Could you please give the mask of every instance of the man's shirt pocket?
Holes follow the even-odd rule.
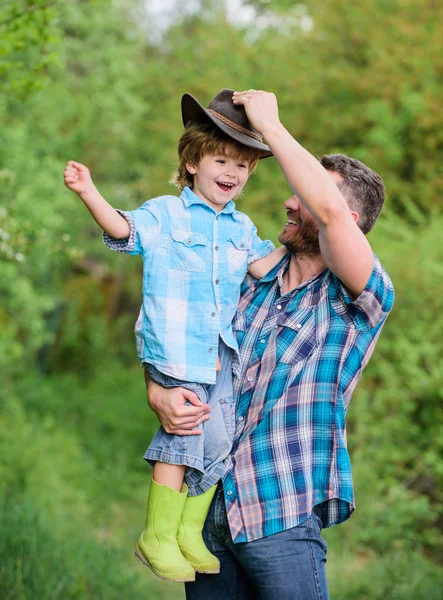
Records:
[[[314,351],[318,342],[318,335],[316,314],[317,312],[315,307],[303,309],[299,309],[293,312],[288,316],[283,314],[280,318],[277,324],[278,330],[276,340],[276,360],[277,364],[282,363],[293,365],[309,357]]]

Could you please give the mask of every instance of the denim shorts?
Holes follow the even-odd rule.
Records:
[[[211,407],[210,418],[199,427],[203,431],[202,435],[186,436],[167,434],[161,426],[156,433],[148,449],[144,455],[144,459],[152,465],[158,461],[170,464],[186,466],[184,482],[188,485],[190,496],[202,494],[212,487],[223,475],[225,471],[225,461],[231,450],[235,421],[235,407],[233,398],[232,379],[232,350],[219,339],[219,354],[221,369],[217,373],[216,384],[204,384],[182,381],[165,375],[149,364],[144,365],[153,381],[166,388],[183,387],[195,393],[203,403],[209,403]]]

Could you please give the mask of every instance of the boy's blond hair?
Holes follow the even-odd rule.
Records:
[[[186,186],[193,187],[193,175],[189,173],[186,167],[187,164],[197,166],[205,155],[223,153],[249,162],[249,175],[254,171],[261,155],[260,151],[242,144],[231,138],[209,122],[196,122],[190,121],[186,126],[185,130],[178,142],[178,148],[179,162],[177,170],[170,181],[181,189]]]

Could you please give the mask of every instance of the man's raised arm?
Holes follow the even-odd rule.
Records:
[[[251,90],[244,92],[235,92],[233,98],[234,104],[242,104],[252,125],[261,132],[277,160],[291,188],[319,225],[319,240],[322,256],[329,269],[336,274],[354,298],[358,297],[366,286],[373,268],[373,257],[371,248],[365,236],[356,223],[359,214],[352,212],[331,176],[316,159],[295,140],[281,123],[278,114],[278,104],[274,94],[262,91]]]

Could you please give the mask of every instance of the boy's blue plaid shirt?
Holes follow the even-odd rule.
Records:
[[[218,214],[186,186],[180,197],[164,196],[150,200],[134,211],[127,212],[119,211],[127,219],[130,226],[130,238],[121,240],[115,239],[105,233],[104,241],[111,249],[131,254],[140,254],[143,258],[143,301],[135,329],[139,360],[153,365],[163,373],[182,380],[210,384],[215,383],[219,335],[227,345],[237,351],[237,342],[232,330],[232,321],[238,304],[241,284],[251,263],[268,255],[274,248],[272,242],[260,240],[252,222],[246,215],[236,210],[234,202],[228,202]]]
[[[239,364],[235,365],[234,389],[237,396],[236,428],[232,452],[228,462],[223,484],[231,533],[235,542],[252,541],[296,526],[307,518],[315,505],[322,503],[324,527],[337,524],[348,518],[354,509],[354,499],[350,460],[347,451],[345,417],[353,391],[372,353],[382,326],[393,304],[394,292],[390,279],[374,254],[374,268],[368,284],[358,299],[352,301],[343,286],[331,271],[326,270],[286,295],[281,295],[282,276],[289,260],[287,256],[259,282],[248,276],[244,283],[238,311],[233,322],[239,345]]]

